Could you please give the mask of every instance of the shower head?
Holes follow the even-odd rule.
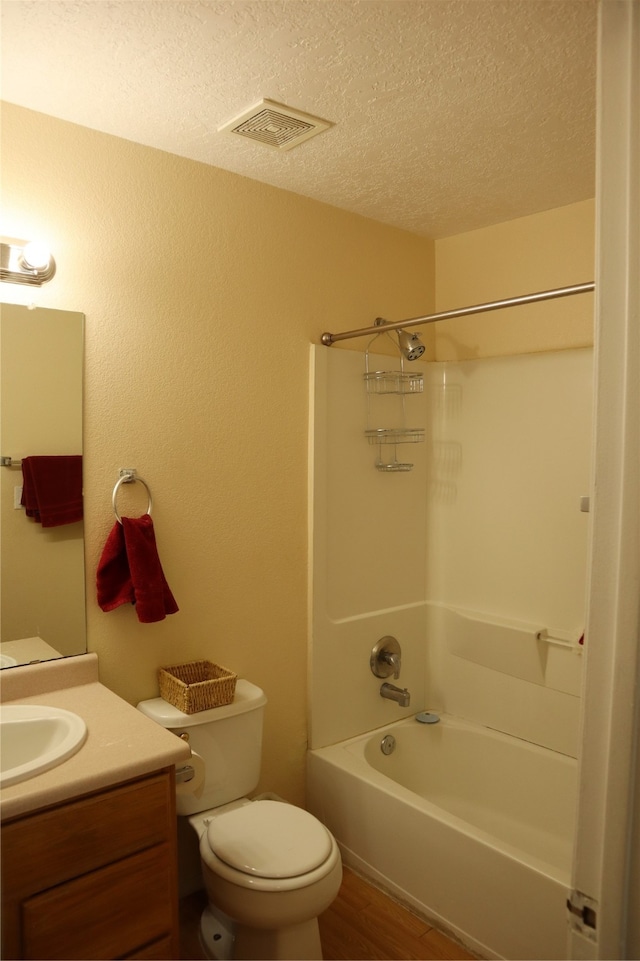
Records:
[[[413,333],[409,333],[402,329],[398,329],[397,332],[400,350],[403,356],[409,361],[417,360],[425,351],[425,347],[420,340],[417,334]]]

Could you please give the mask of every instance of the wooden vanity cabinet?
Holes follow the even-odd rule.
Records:
[[[179,959],[176,829],[174,767],[2,823],[2,957],[5,961],[58,959],[88,961],[100,959]]]

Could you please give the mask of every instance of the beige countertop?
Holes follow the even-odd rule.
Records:
[[[150,773],[188,759],[191,751],[186,743],[147,717],[98,682],[96,655],[83,655],[48,664],[30,665],[25,668],[9,668],[2,680],[2,700],[6,703],[37,704],[67,709],[81,716],[87,725],[87,738],[78,752],[58,766],[34,777],[0,790],[0,815],[4,819],[20,815]]]
[[[63,655],[58,651],[45,642],[42,638],[36,636],[34,637],[24,638],[0,643],[0,654],[7,655],[15,660],[16,665],[27,665],[35,661],[42,661],[54,658],[61,658]]]

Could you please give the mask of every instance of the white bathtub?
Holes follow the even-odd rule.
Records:
[[[566,957],[568,896],[578,767],[574,759],[445,714],[439,724],[420,724],[412,717],[373,732],[308,754],[308,805],[339,840],[345,861],[483,956],[516,959],[558,959]],[[397,740],[394,752],[386,757],[380,749],[381,739],[389,733]]]

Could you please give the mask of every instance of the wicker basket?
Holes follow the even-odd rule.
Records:
[[[225,668],[208,661],[196,661],[181,665],[159,668],[158,677],[161,697],[186,714],[190,714],[231,703],[234,697],[237,675]]]

